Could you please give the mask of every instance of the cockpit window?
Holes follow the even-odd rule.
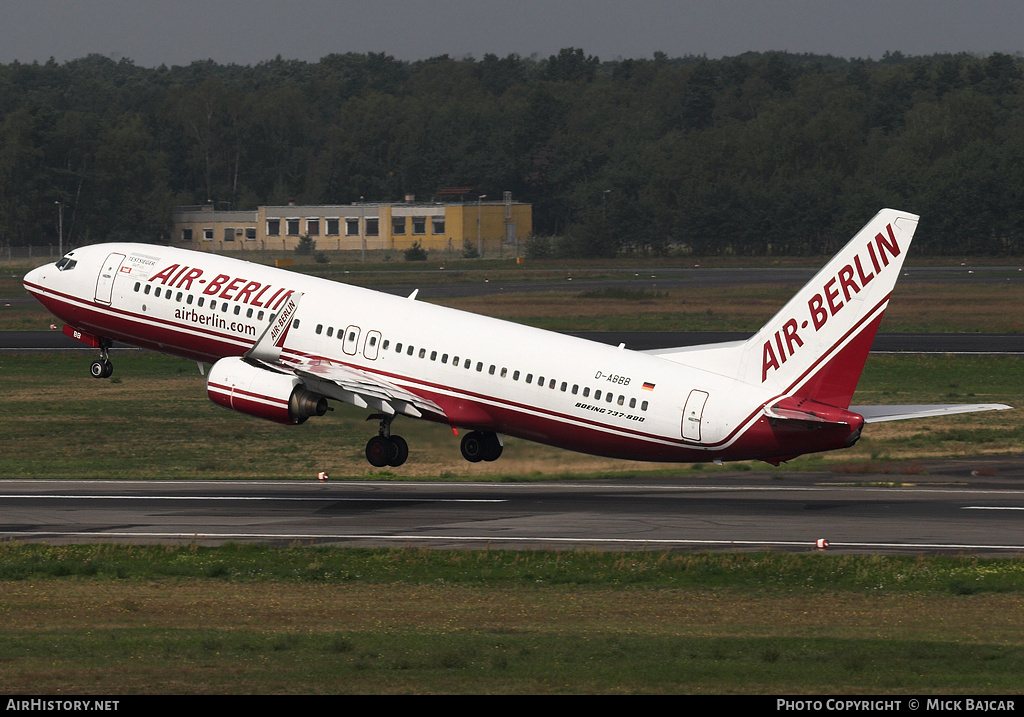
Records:
[[[68,271],[74,269],[77,263],[77,261],[66,256],[59,260],[56,264],[56,268],[61,271]]]

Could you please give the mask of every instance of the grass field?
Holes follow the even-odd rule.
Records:
[[[646,553],[392,550],[245,547],[31,546],[0,545],[0,590],[4,621],[0,634],[0,692],[11,694],[428,694],[432,693],[531,694],[817,694],[1012,695],[1020,692],[1024,639],[1024,562],[1016,560],[769,554]]]

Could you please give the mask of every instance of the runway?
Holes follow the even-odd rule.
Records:
[[[702,473],[682,468],[679,477],[521,483],[150,481],[0,481],[0,538],[36,542],[198,543],[210,546],[230,541],[285,545],[293,543],[356,546],[422,546],[453,549],[745,550],[817,551],[817,539],[828,540],[828,553],[1024,555],[1024,467],[1010,458],[921,463],[916,475],[740,472]]]

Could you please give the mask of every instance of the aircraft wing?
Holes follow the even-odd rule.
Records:
[[[865,419],[865,423],[872,423],[917,418],[932,417],[982,411],[1011,409],[1013,407],[1002,404],[933,404],[931,405],[902,405],[880,406],[850,406],[849,411],[859,414]]]
[[[399,414],[419,418],[428,413],[444,416],[444,411],[438,404],[411,392],[370,372],[323,360],[306,360],[296,364],[290,363],[287,367],[303,380],[307,387],[314,392],[364,408],[370,407],[390,415]]]

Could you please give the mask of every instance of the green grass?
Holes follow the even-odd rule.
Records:
[[[1024,661],[1024,625],[1016,618],[1024,588],[1024,562],[1018,559],[934,558],[828,555],[565,551],[440,551],[421,549],[347,549],[301,546],[277,549],[255,546],[47,546],[1,544],[0,690],[8,694],[482,693],[933,694],[1016,694]]]

